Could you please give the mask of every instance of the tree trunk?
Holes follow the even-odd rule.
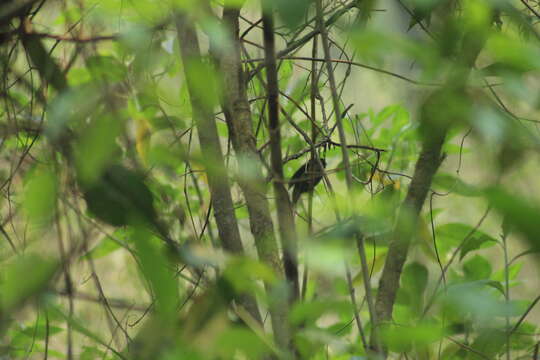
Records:
[[[223,13],[223,19],[229,31],[232,42],[232,46],[224,50],[219,57],[222,74],[224,78],[224,88],[228,91],[224,91],[223,108],[233,146],[237,155],[239,168],[249,168],[249,174],[240,174],[238,181],[247,204],[251,231],[253,235],[259,258],[271,267],[278,276],[282,277],[284,273],[283,263],[280,258],[278,245],[275,235],[268,201],[266,196],[267,188],[262,171],[261,161],[256,148],[256,140],[253,132],[250,108],[245,87],[244,73],[241,64],[239,34],[239,9],[226,7]],[[277,343],[284,345],[290,343],[287,317],[288,311],[288,301],[277,301],[270,304],[270,310],[272,325]],[[270,295],[272,291],[270,284],[265,284]],[[280,339],[284,334],[288,337]]]
[[[197,85],[193,76],[195,64],[201,63],[200,59],[201,55],[196,31],[190,20],[184,15],[177,15],[176,23],[179,45],[192,107],[193,114],[197,129],[202,154],[209,165],[206,169],[214,213],[220,239],[223,247],[232,253],[240,254],[244,253],[234,209],[226,168],[220,146],[219,138],[212,110],[207,106],[197,90]],[[262,322],[256,302],[252,298],[243,297],[238,300],[258,322]]]

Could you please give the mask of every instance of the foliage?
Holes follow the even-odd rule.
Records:
[[[540,48],[540,5],[535,1],[411,0],[388,3],[372,1],[271,0],[174,1],[8,0],[0,4],[1,128],[0,207],[0,358],[91,359],[373,359],[382,358],[455,359],[536,358],[539,349],[536,280],[540,205],[537,173]],[[298,178],[306,163],[326,165],[323,179]],[[293,176],[301,189],[292,201]]]

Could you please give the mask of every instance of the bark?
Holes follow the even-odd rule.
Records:
[[[206,170],[219,237],[224,249],[232,253],[240,254],[244,253],[234,209],[230,188],[223,156],[221,151],[218,133],[212,109],[208,107],[201,95],[197,90],[196,79],[192,77],[192,66],[200,61],[201,56],[197,34],[193,24],[185,15],[179,14],[176,19],[176,23],[179,45],[192,107],[193,116],[196,124],[202,155],[210,165]],[[256,302],[252,298],[241,297],[239,301],[249,312],[260,323],[261,319]]]
[[[223,14],[223,19],[230,33],[232,41],[230,48],[225,49],[224,53],[220,54],[220,64],[225,90],[224,95],[223,108],[233,146],[238,158],[238,164],[240,168],[249,168],[250,172],[248,179],[241,173],[238,181],[244,196],[248,210],[251,231],[253,235],[259,258],[265,263],[269,265],[280,278],[284,273],[283,263],[280,258],[279,249],[275,235],[268,201],[266,196],[267,188],[263,174],[261,161],[256,148],[256,139],[253,132],[251,113],[245,86],[245,76],[241,65],[239,34],[239,9],[225,7]],[[287,301],[270,303],[270,311],[272,326],[277,343],[285,346],[289,343],[287,322],[288,306]],[[272,292],[271,284],[265,284],[268,292]]]
[[[276,199],[276,204],[280,236],[282,241],[284,265],[286,277],[292,286],[293,294],[292,300],[297,298],[299,294],[299,287],[297,255],[296,233],[291,202],[287,191],[285,187],[282,164],[281,139],[279,119],[279,91],[276,62],[275,49],[274,26],[273,17],[271,9],[266,9],[263,15],[263,29],[267,83],[268,109],[269,144],[271,155],[271,167],[273,179],[273,187]],[[271,8],[270,4],[266,7]]]
[[[402,270],[407,257],[408,251],[418,217],[431,185],[433,177],[437,170],[441,161],[441,150],[444,140],[446,131],[442,131],[431,141],[424,145],[416,166],[412,180],[406,197],[399,212],[395,228],[393,234],[393,241],[390,243],[388,252],[380,281],[376,300],[375,309],[379,321],[384,322],[391,319],[394,302],[399,286],[399,282]]]

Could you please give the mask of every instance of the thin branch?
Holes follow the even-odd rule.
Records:
[[[339,101],[339,96],[337,91],[335,78],[330,57],[330,52],[328,36],[325,23],[323,17],[322,0],[316,0],[317,28],[321,35],[322,45],[324,56],[324,61],[326,66],[328,79],[329,81],[336,124],[338,131],[341,145],[343,162],[345,169],[347,189],[351,192],[353,184],[353,180],[348,151],[345,131],[341,119],[341,115]],[[378,353],[380,349],[377,335],[378,327],[377,329],[378,322],[374,306],[369,275],[369,269],[367,262],[364,245],[364,240],[362,236],[357,236],[356,242],[360,256],[362,271],[364,278],[365,295],[367,300],[369,313],[371,322],[372,338],[374,350]]]

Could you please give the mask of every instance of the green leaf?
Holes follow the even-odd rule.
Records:
[[[460,253],[460,261],[470,252],[478,249],[482,247],[483,248],[489,247],[495,244],[496,240],[488,236],[482,235],[478,237],[474,236],[469,237],[464,243],[461,248]]]
[[[35,324],[26,327],[21,330],[21,333],[31,338],[41,339],[45,339],[47,335],[52,336],[59,333],[64,331],[64,328],[52,325],[49,325],[48,330],[44,321],[42,319],[37,325]]]
[[[150,283],[156,300],[156,309],[161,321],[167,324],[172,324],[176,320],[175,316],[177,307],[179,304],[178,284],[175,278],[175,274],[170,268],[168,259],[165,252],[162,251],[159,241],[153,241],[153,235],[146,229],[142,227],[135,227],[132,239],[135,244],[140,259],[141,269],[143,273]]]
[[[381,329],[381,337],[384,343],[389,349],[391,351],[400,353],[412,350],[413,346],[420,348],[424,348],[442,338],[444,334],[442,327],[438,324],[433,322],[425,321],[412,327],[399,325],[400,326],[387,326]]]
[[[424,265],[417,262],[414,262],[405,266],[401,280],[402,287],[399,290],[398,295],[401,299],[399,303],[407,305],[407,311],[402,314],[405,318],[408,318],[415,313],[420,314],[422,310],[424,302],[424,292],[427,286],[429,273],[427,269]]]
[[[509,280],[513,280],[517,277],[521,270],[523,266],[523,263],[515,263],[511,265],[510,265],[508,269],[509,274]],[[498,271],[493,274],[492,279],[498,281],[505,281],[505,268],[502,268],[502,269]]]
[[[467,197],[473,197],[482,195],[481,190],[475,187],[464,182],[459,178],[447,173],[438,173],[435,177],[433,183],[437,186],[442,188],[442,190],[446,191]]]
[[[217,340],[215,347],[218,351],[222,358],[227,358],[232,359],[238,357],[238,353],[242,353],[247,359],[258,359],[270,351],[267,345],[256,335],[252,332],[244,328],[239,327],[235,327],[223,332]]]
[[[2,271],[0,275],[0,320],[4,320],[4,316],[11,316],[13,312],[27,300],[45,289],[57,271],[59,264],[55,261],[34,254],[19,256],[11,263],[6,265],[2,265]]]
[[[142,222],[151,225],[157,225],[157,215],[154,206],[152,193],[145,183],[142,175],[126,168],[121,165],[112,165],[101,176],[96,183],[89,185],[81,184],[84,190],[83,195],[90,213],[100,220],[114,226],[118,226],[133,225]]]
[[[474,340],[470,346],[479,353],[483,355],[483,357],[473,352],[468,353],[467,359],[491,359],[495,358],[497,354],[499,354],[506,342],[505,340],[506,338],[505,332],[497,329],[486,329],[479,334]]]
[[[274,5],[276,9],[278,14],[285,24],[287,26],[292,29],[296,28],[305,17],[307,13],[312,0],[297,0],[293,1],[283,0],[264,0],[264,2],[269,2]]]
[[[490,202],[494,209],[504,216],[508,225],[526,237],[534,250],[540,249],[540,244],[538,236],[538,219],[540,219],[540,208],[537,204],[518,196],[512,195],[506,190],[500,187],[494,187],[486,190],[485,195]]]
[[[122,248],[122,244],[118,242],[119,241],[112,238],[114,237],[122,239],[125,239],[127,235],[125,229],[117,229],[112,236],[106,236],[102,237],[98,244],[87,253],[83,256],[96,259],[106,256],[121,248]]]
[[[487,239],[484,241],[491,241],[496,242],[496,240],[488,234],[469,225],[461,223],[449,223],[436,227],[437,245],[441,254],[445,254],[454,247],[460,245],[462,241],[466,240],[467,236],[480,238],[481,237]]]
[[[314,324],[322,315],[329,313],[338,313],[345,312],[349,313],[352,311],[350,303],[346,301],[330,300],[314,300],[314,301],[295,304],[290,314],[290,321],[294,324],[306,324],[304,323]]]
[[[537,326],[529,322],[522,322],[516,330],[512,334],[510,340],[510,345],[513,350],[525,350],[530,348],[534,346],[535,342],[534,337],[536,332]]]
[[[501,282],[497,281],[488,281],[487,280],[486,285],[494,288],[500,292],[503,296],[505,295],[505,291],[504,287]]]
[[[86,65],[92,76],[95,80],[103,81],[106,80],[116,82],[122,81],[126,78],[127,74],[127,67],[114,57],[110,56],[101,56],[97,55],[89,57],[86,61]]]
[[[122,119],[116,118],[111,115],[98,115],[88,126],[85,130],[81,138],[75,145],[75,155],[77,174],[79,181],[85,183],[91,183],[97,180],[101,174],[121,153],[121,151],[116,140],[122,129],[123,123]]]
[[[474,257],[467,261],[463,265],[463,270],[466,278],[471,281],[489,279],[490,275],[491,275],[492,269],[491,265],[488,260],[483,257],[479,255],[475,255]]]
[[[407,265],[404,269],[401,281],[403,286],[407,289],[409,289],[417,296],[421,296],[427,287],[428,279],[429,274],[427,269],[422,263],[414,262]]]
[[[56,174],[45,166],[39,166],[30,171],[26,176],[26,183],[24,187],[24,200],[23,207],[31,221],[40,226],[46,225],[53,219],[55,212],[58,188]]]

